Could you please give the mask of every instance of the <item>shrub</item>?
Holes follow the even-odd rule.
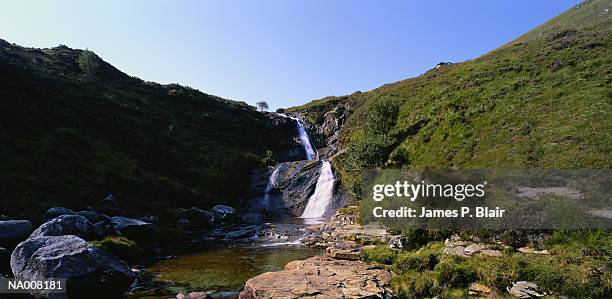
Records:
[[[467,287],[469,283],[474,282],[477,277],[476,272],[472,269],[465,265],[461,264],[457,264],[452,261],[444,261],[436,265],[434,269],[438,272],[439,281],[440,285],[451,287],[459,287],[457,288]]]
[[[369,111],[365,127],[368,135],[388,134],[391,129],[395,126],[396,122],[399,112],[399,105],[394,101],[388,99],[384,99],[375,103]]]
[[[391,144],[390,138],[385,135],[377,135],[366,137],[350,144],[347,149],[347,155],[344,161],[345,166],[349,169],[362,169],[370,167],[381,166],[386,159],[389,153],[389,148]]]
[[[361,259],[365,261],[375,262],[380,264],[391,265],[394,261],[397,253],[387,246],[381,245],[371,249],[366,249],[362,251],[361,255]]]
[[[79,54],[78,59],[78,63],[80,67],[87,76],[91,78],[96,74],[99,68],[100,64],[100,60],[98,56],[93,52],[89,50],[84,50]]]

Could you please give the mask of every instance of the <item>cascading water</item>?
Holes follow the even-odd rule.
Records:
[[[324,216],[332,200],[334,181],[334,177],[330,162],[328,161],[323,161],[321,166],[319,175],[313,195],[309,198],[308,203],[300,218],[320,218]]]
[[[297,119],[298,131],[300,139],[304,147],[304,148],[306,155],[306,159],[309,160],[313,160],[317,158],[317,154],[312,145],[311,144],[309,137],[304,126],[303,120]]]
[[[277,165],[273,171],[268,179],[268,183],[267,183],[265,191],[264,198],[262,205],[264,209],[269,209],[270,193],[272,189],[275,186],[276,182],[276,178],[278,177],[278,173],[281,165]]]

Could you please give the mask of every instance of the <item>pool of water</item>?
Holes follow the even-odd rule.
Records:
[[[175,291],[207,291],[211,290],[220,291],[235,291],[240,290],[248,279],[265,272],[284,270],[285,265],[291,261],[305,259],[322,253],[321,250],[299,245],[286,245],[280,246],[229,248],[222,248],[207,250],[203,252],[179,256],[179,258],[161,261],[153,265],[148,269],[157,279],[171,281],[181,286]]]

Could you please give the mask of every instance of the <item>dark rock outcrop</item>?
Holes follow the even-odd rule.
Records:
[[[54,218],[37,228],[29,237],[31,239],[47,236],[51,236],[74,235],[87,240],[92,240],[101,238],[105,235],[89,221],[85,217],[77,215],[61,215],[61,216]]]
[[[30,221],[24,220],[8,220],[6,221],[0,221],[0,246],[10,248],[22,241],[26,239],[28,235],[33,231],[33,227]]]
[[[152,232],[157,228],[154,224],[142,221],[142,220],[124,217],[116,216],[111,218],[112,222],[115,228],[123,235],[144,235]]]
[[[62,207],[54,207],[49,209],[48,209],[44,216],[45,220],[47,221],[62,215],[74,215],[78,214],[74,211],[70,209]]]
[[[236,210],[233,208],[229,206],[223,205],[217,205],[211,208],[211,212],[214,217],[214,221],[220,223],[230,223],[234,221],[236,216]]]
[[[86,241],[76,236],[69,235],[65,236],[46,236],[29,239],[19,244],[11,255],[11,265],[12,271],[16,278],[31,280],[50,278],[66,278],[67,294],[48,294],[42,297],[47,298],[121,298],[132,282],[135,276],[128,265],[111,255],[86,242]]]

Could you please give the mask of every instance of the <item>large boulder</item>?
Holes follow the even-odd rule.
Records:
[[[62,207],[53,207],[49,209],[48,209],[44,216],[45,220],[46,221],[50,220],[59,216],[66,215],[76,215],[76,212],[70,209]]]
[[[126,235],[131,236],[148,234],[154,231],[156,227],[154,224],[150,223],[137,219],[130,218],[124,217],[116,216],[111,218],[112,222],[114,226],[122,235]]]
[[[229,222],[233,221],[236,215],[236,210],[233,208],[229,206],[223,205],[217,205],[210,209],[214,217],[215,221],[220,222]]]
[[[192,207],[189,209],[185,209],[181,210],[183,215],[189,222],[188,228],[195,229],[209,228],[215,221],[215,217],[213,213],[205,210],[200,209],[196,207]]]
[[[391,296],[390,283],[392,275],[389,271],[373,266],[361,261],[349,260],[339,260],[323,256],[316,256],[306,260],[294,261],[287,264],[284,271],[265,273],[250,279],[246,282],[244,290],[239,297],[243,299],[284,298],[383,298]]]
[[[61,216],[54,218],[40,226],[30,235],[30,239],[48,236],[75,235],[87,240],[92,240],[101,238],[105,235],[88,220],[85,217],[77,215],[61,215]]]
[[[104,214],[94,211],[79,211],[81,212],[76,212],[76,215],[82,216],[84,217],[92,223],[97,223],[102,221],[110,224],[112,219],[108,216]]]
[[[12,247],[22,241],[26,239],[28,235],[33,231],[33,227],[30,221],[24,220],[9,220],[5,221],[0,221],[0,246],[5,247]]]
[[[68,235],[66,236],[45,236],[26,240],[16,247],[11,256],[11,268],[15,278],[30,280],[44,279],[49,277],[66,279],[67,294],[46,294],[44,298],[121,298],[136,277],[126,263],[88,243],[77,236]]]

